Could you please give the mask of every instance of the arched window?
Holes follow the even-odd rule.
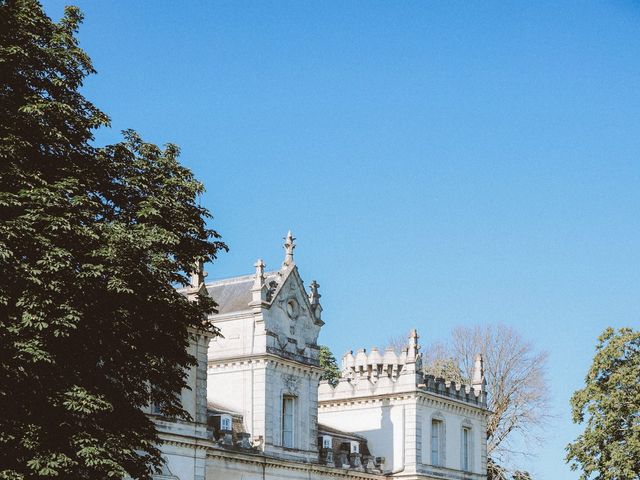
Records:
[[[445,426],[446,426],[444,418],[441,414],[435,413],[431,418],[431,436],[430,440],[431,456],[431,465],[436,466],[445,466],[446,460],[446,433]]]

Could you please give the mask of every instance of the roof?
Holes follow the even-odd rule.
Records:
[[[252,299],[252,295],[251,290],[255,279],[255,275],[251,274],[249,275],[241,276],[215,281],[207,284],[206,287],[209,294],[218,305],[218,314],[223,314],[248,310],[250,309],[249,304]],[[277,272],[269,272],[265,274],[265,282],[267,285],[272,281],[276,280]]]
[[[341,438],[359,441],[368,442],[364,436],[357,434],[340,430],[318,423],[317,428],[319,434],[329,434]]]
[[[207,408],[208,414],[212,415],[223,414],[228,414],[234,417],[242,418],[243,416],[241,413],[234,411],[210,401],[207,401]]]

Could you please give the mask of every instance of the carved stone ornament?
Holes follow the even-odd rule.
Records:
[[[289,393],[295,394],[297,395],[299,388],[299,378],[293,375],[289,374],[283,374],[282,379],[283,377],[283,382],[285,386]]]
[[[289,317],[293,320],[294,320],[299,316],[300,310],[299,304],[295,298],[291,298],[287,301],[286,308],[286,312]]]

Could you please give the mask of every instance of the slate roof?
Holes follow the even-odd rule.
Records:
[[[252,298],[251,289],[256,275],[248,275],[219,280],[207,284],[206,287],[208,292],[218,305],[218,314],[223,314],[248,310],[250,309],[249,304]],[[265,275],[265,283],[268,285],[271,281],[276,280],[277,272],[267,272]]]
[[[367,441],[365,437],[361,435],[350,432],[343,431],[329,426],[318,423],[317,428],[319,434],[327,434],[341,438],[346,439],[358,441]]]
[[[348,451],[348,442],[353,441],[357,441],[360,446],[360,453],[363,455],[371,455],[368,445],[367,439],[363,436],[358,434],[343,431],[318,423],[317,427],[318,435],[328,434],[334,438],[333,444],[334,458],[338,458],[338,456],[345,447]]]

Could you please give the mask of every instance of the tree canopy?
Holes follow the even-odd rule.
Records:
[[[125,131],[122,142],[105,147],[94,146],[94,130],[109,125],[109,118],[79,92],[85,78],[94,72],[89,56],[79,48],[76,36],[82,16],[78,9],[69,6],[60,22],[53,22],[34,0],[1,0],[0,5],[0,272],[0,478],[11,479],[95,479],[131,477],[147,479],[160,462],[155,426],[141,409],[153,401],[167,417],[187,418],[177,395],[186,385],[186,368],[195,363],[186,350],[192,329],[214,328],[203,321],[216,305],[207,296],[191,304],[174,287],[185,284],[196,260],[211,261],[225,245],[206,223],[211,214],[196,202],[204,187],[178,162],[179,148],[169,144],[164,149],[145,142],[133,131]]]
[[[333,354],[330,349],[326,346],[320,346],[319,359],[320,365],[324,370],[320,378],[322,380],[326,380],[333,386],[337,385],[340,377],[340,370],[337,364],[337,362]]]
[[[580,479],[611,480],[634,479],[640,478],[640,332],[627,328],[622,328],[617,331],[608,327],[599,338],[593,362],[585,378],[585,387],[575,392],[571,399],[573,422],[580,424],[586,423],[584,432],[573,442],[567,446],[567,459],[573,470],[582,470]]]

